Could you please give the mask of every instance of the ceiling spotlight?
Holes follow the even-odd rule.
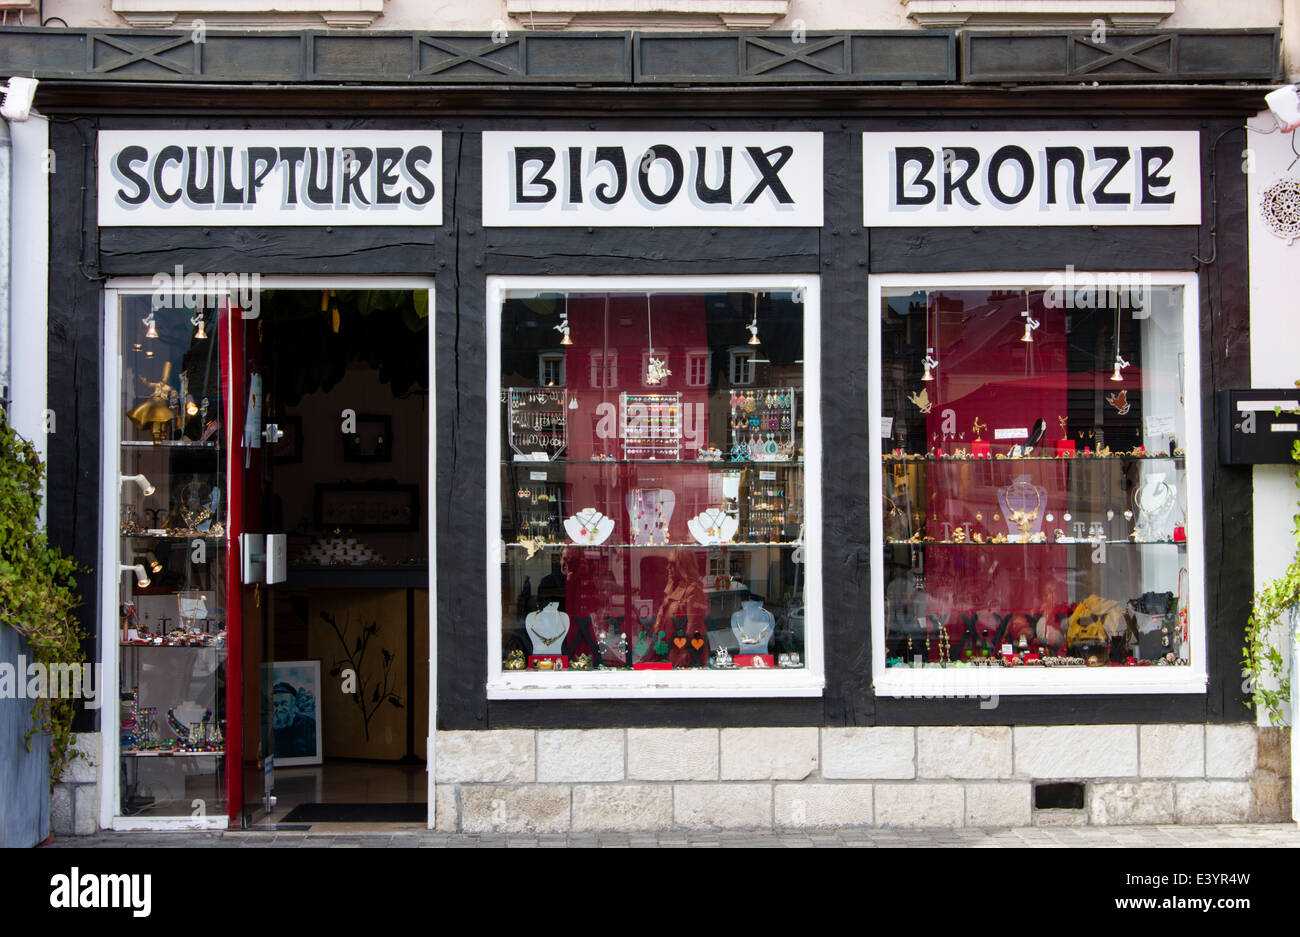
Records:
[[[567,310],[566,312],[561,313],[561,319],[559,324],[553,327],[563,335],[560,344],[563,346],[571,346],[573,342],[570,335],[570,328]]]
[[[139,564],[133,565],[122,565],[120,570],[125,571],[134,572],[137,583],[140,588],[147,588],[150,584],[150,580],[143,565]]]
[[[1123,378],[1121,373],[1122,369],[1128,367],[1130,363],[1117,354],[1114,364],[1114,370],[1110,380],[1116,382],[1121,382]]]
[[[156,320],[154,312],[151,311],[148,315],[141,320],[142,324],[147,325],[146,338],[155,339],[159,337],[156,328]]]
[[[145,555],[148,562],[149,571],[154,574],[159,574],[162,570],[162,565],[153,552],[149,552]]]
[[[933,381],[932,368],[936,368],[938,364],[937,360],[933,355],[934,348],[927,348],[927,353],[923,361],[924,370],[921,380],[927,382]]]
[[[155,492],[155,488],[143,474],[128,476],[122,476],[121,483],[133,482],[138,485],[144,495],[147,496],[151,495]]]
[[[190,319],[191,324],[196,326],[196,331],[194,337],[195,340],[203,340],[209,338],[205,330],[204,317],[202,313],[198,313]]]

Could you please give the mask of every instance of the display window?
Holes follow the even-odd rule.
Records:
[[[1070,269],[1060,274],[899,275],[872,278],[873,414],[880,422],[871,453],[875,488],[874,671],[877,691],[885,695],[961,692],[1204,692],[1205,680],[1197,312],[1194,277],[1175,274],[1080,274]]]
[[[117,627],[108,632],[118,671],[118,817],[149,823],[160,818],[181,818],[196,826],[224,826],[226,809],[226,679],[227,663],[226,596],[228,516],[224,378],[218,346],[219,309],[207,302],[185,304],[181,296],[113,291],[108,298],[110,326],[116,321],[115,352],[109,361],[120,369],[120,381],[105,436],[115,444],[105,453],[106,490],[120,494],[106,525],[106,556],[118,560],[105,580],[105,607],[116,608]]]
[[[494,278],[489,283],[489,421],[488,486],[489,536],[500,562],[489,564],[489,696],[814,695],[822,686],[818,535],[820,439],[817,393],[817,282],[811,278],[529,279]]]

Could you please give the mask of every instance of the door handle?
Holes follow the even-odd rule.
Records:
[[[276,423],[270,423],[265,425],[261,435],[265,439],[268,444],[274,444],[284,437],[284,432]]]

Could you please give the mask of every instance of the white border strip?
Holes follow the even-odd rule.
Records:
[[[1190,666],[1126,668],[937,669],[887,668],[884,631],[884,572],[883,519],[877,503],[883,485],[882,442],[877,428],[872,430],[869,449],[871,497],[876,508],[870,511],[872,590],[871,620],[872,674],[876,696],[893,697],[985,696],[990,694],[1097,695],[1164,693],[1204,694],[1208,685],[1206,609],[1204,594],[1204,542],[1200,352],[1200,313],[1197,275],[1184,272],[1136,271],[1135,276],[1150,275],[1152,286],[1171,286],[1183,288],[1185,420],[1189,438],[1185,442],[1188,485],[1188,527],[1193,533],[1187,540],[1192,652]],[[869,282],[869,413],[872,427],[879,427],[882,403],[881,330],[882,291],[889,287],[940,288],[950,289],[963,287],[1046,288],[1050,271],[1005,271],[1001,272],[871,275]],[[1076,277],[1101,274],[1075,273]]]
[[[486,295],[487,389],[486,402],[486,587],[487,697],[491,699],[794,697],[820,697],[825,685],[823,648],[820,317],[820,280],[817,276],[711,275],[697,276],[522,277],[488,276]],[[798,670],[769,670],[760,672],[695,670],[642,672],[604,671],[553,673],[544,681],[538,673],[502,671],[501,665],[502,608],[500,603],[502,551],[500,536],[500,418],[500,312],[507,290],[563,290],[684,292],[708,290],[801,289],[805,291],[804,330],[805,572],[807,599],[805,614],[805,667]]]

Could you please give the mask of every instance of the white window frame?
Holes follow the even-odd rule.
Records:
[[[1103,667],[929,668],[886,667],[883,517],[879,508],[870,511],[872,588],[872,674],[876,695],[886,697],[963,698],[995,699],[1001,695],[1205,694],[1208,685],[1206,609],[1204,593],[1204,537],[1201,414],[1199,360],[1199,294],[1196,274],[1181,272],[1132,271],[1131,276],[1150,277],[1151,287],[1181,287],[1183,291],[1183,385],[1185,389],[1186,460],[1189,593],[1191,657],[1188,666]],[[1052,285],[1051,273],[1010,271],[994,273],[879,274],[869,277],[869,412],[872,426],[879,426],[882,416],[882,295],[888,288],[941,289],[979,288],[1040,289]],[[871,504],[878,505],[883,484],[882,438],[874,431],[869,444]],[[1076,277],[1102,275],[1075,272]]]
[[[194,831],[227,829],[227,815],[156,817],[128,817],[120,815],[120,734],[118,726],[118,702],[120,695],[119,590],[124,578],[120,570],[120,501],[122,413],[120,407],[121,397],[120,298],[130,295],[151,295],[158,291],[151,277],[124,277],[107,280],[103,294],[104,323],[101,366],[100,501],[99,647],[104,670],[99,699],[103,700],[98,764],[99,826],[110,830]],[[428,636],[429,640],[427,770],[427,828],[434,829],[436,810],[435,802],[438,650],[437,635],[437,407],[428,408],[428,484],[424,493],[428,514]],[[260,276],[259,289],[338,290],[379,289],[427,291],[429,316],[427,332],[429,388],[436,388],[436,366],[434,314],[437,305],[433,278],[390,276],[320,276]],[[245,724],[258,718],[257,712],[244,711]]]
[[[811,403],[804,412],[805,533],[803,547],[806,596],[804,666],[799,669],[631,671],[504,671],[502,645],[501,565],[505,562],[507,547],[500,534],[502,448],[499,432],[486,433],[486,595],[487,695],[489,699],[821,697],[825,686],[823,632],[820,376],[820,279],[815,276],[669,276],[562,277],[488,276],[487,285],[486,343],[487,347],[485,416],[489,427],[500,426],[502,303],[510,291],[668,292],[804,290],[804,394]]]

